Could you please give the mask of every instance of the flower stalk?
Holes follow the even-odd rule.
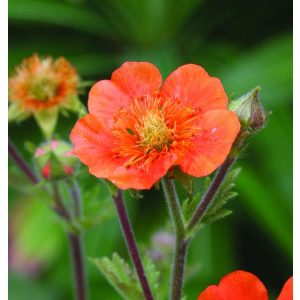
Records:
[[[205,215],[206,212],[211,205],[214,199],[214,198],[218,191],[228,172],[237,159],[237,157],[231,157],[229,156],[221,166],[217,172],[217,173],[213,179],[207,191],[203,196],[189,222],[187,226],[187,228],[188,232],[192,231]]]
[[[123,198],[123,194],[119,189],[117,195],[113,196],[113,200],[116,208],[120,224],[123,232],[127,247],[129,253],[136,270],[144,295],[146,300],[152,300],[154,299],[147,279],[145,273],[140,256],[137,246],[133,231],[128,215],[127,210]]]
[[[9,154],[11,157],[22,171],[28,178],[33,184],[37,184],[39,180],[38,179],[37,177],[32,171],[28,165],[23,158],[18,150],[10,140],[8,140],[8,148]]]
[[[181,298],[183,282],[185,263],[185,259],[190,239],[187,237],[182,214],[179,201],[176,190],[174,182],[167,175],[161,179],[161,181],[167,203],[168,208],[170,216],[172,220],[174,226],[176,238],[175,245],[172,272],[171,279],[170,296],[170,300],[180,300]]]
[[[227,158],[217,172],[207,191],[202,198],[186,227],[183,220],[182,213],[176,190],[174,183],[168,175],[161,179],[161,181],[170,215],[174,226],[176,238],[174,253],[171,281],[170,300],[180,300],[182,295],[183,282],[185,265],[185,260],[190,240],[191,240],[191,232],[201,220],[204,216],[214,199],[229,170],[239,157],[235,148],[234,150]]]
[[[74,281],[76,292],[76,299],[79,300],[86,300],[87,298],[87,293],[86,280],[84,264],[82,239],[80,234],[72,233],[69,234],[69,239],[70,249],[73,267]]]
[[[73,265],[74,275],[74,279],[76,291],[76,300],[87,300],[87,291],[84,267],[83,258],[83,250],[80,232],[72,232],[68,234],[71,256]],[[57,182],[53,181],[52,180],[51,184],[53,196],[54,204],[53,210],[68,223],[71,224],[73,221],[69,211],[65,206],[60,194]],[[9,153],[23,173],[30,179],[33,184],[37,184],[39,180],[35,174],[34,174],[21,155],[18,150],[10,140],[8,146]],[[81,199],[80,195],[80,191],[76,182],[72,181],[69,185],[70,189],[70,194],[73,201],[73,212],[74,216],[80,216]]]
[[[88,298],[87,295],[86,277],[84,261],[84,252],[82,240],[82,233],[80,229],[76,232],[69,234],[69,240],[72,260],[73,264],[74,276],[74,280],[76,291],[76,296],[77,300],[85,300]],[[72,212],[73,218],[77,219],[81,217],[82,213],[82,202],[80,189],[76,179],[72,178],[66,182],[69,188],[69,192],[71,197],[72,203]]]
[[[69,244],[70,246],[70,253],[73,267],[73,271],[76,300],[87,300],[87,288],[85,271],[84,262],[84,252],[82,242],[82,234],[80,230],[68,233]],[[68,211],[63,202],[61,197],[57,183],[53,180],[52,185],[53,195],[55,204],[54,211],[60,216],[64,219],[71,225],[75,218],[80,217],[81,213],[81,194],[75,178],[67,182],[73,206],[72,214]]]

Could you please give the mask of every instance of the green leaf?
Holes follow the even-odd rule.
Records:
[[[200,187],[196,187],[202,190],[189,197],[183,201],[182,207],[184,219],[187,221],[189,221],[197,206],[204,193],[205,193],[209,186],[211,182],[211,178],[208,176],[204,178]],[[195,185],[197,185],[196,182]]]
[[[231,210],[219,209],[221,210],[217,210],[217,211],[207,215],[205,217],[202,221],[202,223],[207,225],[224,218],[232,214],[232,212]]]
[[[193,197],[194,190],[193,185],[193,177],[187,174],[182,172],[180,168],[176,166],[176,167],[173,168],[173,172],[172,174],[174,178],[185,190],[188,193],[189,197]]]
[[[147,278],[151,289],[154,295],[156,294],[157,296],[159,284],[160,272],[157,270],[155,265],[150,256],[146,255],[144,259],[143,260],[143,264],[145,272]]]
[[[38,124],[44,135],[47,139],[51,139],[52,136],[56,126],[58,119],[58,108],[52,108],[54,109],[50,109],[39,112],[34,114],[34,116]]]
[[[138,300],[143,299],[143,293],[141,289],[140,285],[135,274],[128,264],[116,253],[113,253],[112,260],[106,257],[99,259],[90,259],[97,267],[116,290],[124,299],[133,300]]]
[[[13,122],[13,121],[17,122],[17,123],[22,121],[29,117],[30,114],[29,113],[22,110],[20,106],[19,102],[14,102],[10,104],[8,108],[8,122]]]
[[[216,195],[211,205],[208,209],[201,222],[203,224],[209,224],[227,216],[229,216],[232,212],[233,211],[223,209],[223,208],[228,202],[230,200],[234,198],[238,195],[233,189],[235,186],[235,181],[239,174],[241,170],[241,168],[236,168],[231,170],[225,178]]]
[[[197,206],[198,203],[201,198],[201,192],[200,192],[190,198],[187,198],[183,201],[182,208],[184,218],[187,222],[190,219]]]

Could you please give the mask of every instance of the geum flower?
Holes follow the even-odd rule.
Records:
[[[78,93],[79,77],[76,70],[65,58],[61,57],[55,60],[50,57],[40,58],[36,53],[30,57],[24,59],[20,65],[16,67],[15,73],[9,79],[9,99],[10,103],[9,110],[9,121],[21,121],[33,114],[37,121],[44,132],[49,137],[55,127],[58,111],[64,111],[69,110],[74,111],[78,111],[83,108],[77,95]]]
[[[149,189],[159,179],[166,174],[171,167],[177,165],[186,173],[196,177],[206,176],[212,172],[224,162],[239,131],[240,125],[235,113],[227,109],[227,97],[219,79],[210,77],[202,67],[193,64],[183,65],[173,72],[165,81],[161,88],[162,80],[160,72],[153,64],[145,62],[126,62],[112,74],[111,80],[101,80],[94,85],[89,94],[88,104],[89,114],[78,121],[72,131],[71,138],[74,145],[74,154],[78,156],[81,161],[89,167],[90,173],[98,177],[108,179],[122,189]]]
[[[268,294],[267,290],[264,285],[254,274],[244,271],[239,270],[228,274],[222,278],[218,286],[214,285],[208,287],[198,296],[198,300],[268,300]],[[277,300],[293,300],[293,279],[291,276],[284,285],[280,294]]]

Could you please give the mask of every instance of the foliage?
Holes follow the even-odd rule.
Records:
[[[230,200],[236,197],[238,195],[237,194],[233,189],[235,185],[235,181],[241,170],[240,168],[236,168],[232,170],[231,170],[225,178],[216,195],[213,202],[202,220],[203,225],[204,224],[209,224],[227,216],[231,214],[232,212],[231,210],[223,208],[228,202]]]
[[[92,260],[99,269],[112,285],[120,294],[122,296],[126,299],[131,300],[138,300],[143,298],[143,293],[140,286],[138,281],[134,272],[126,262],[116,253],[112,254],[112,259],[105,257],[101,259],[94,259]]]
[[[176,2],[168,0],[126,0],[122,1],[90,0],[9,0],[9,73],[25,57],[37,52],[43,55],[64,56],[74,64],[83,80],[95,81],[106,77],[125,60],[146,60],[155,63],[165,76],[182,63],[191,62],[203,65],[210,74],[221,79],[229,96],[235,98],[258,84],[262,87],[261,99],[267,110],[273,113],[264,130],[252,138],[246,153],[238,163],[243,169],[236,183],[239,200],[231,202],[229,207],[237,212],[225,221],[220,221],[204,228],[190,246],[188,262],[196,271],[187,270],[188,276],[184,293],[188,299],[195,299],[200,290],[212,282],[217,282],[225,274],[240,266],[260,276],[276,296],[283,283],[292,271],[292,111],[292,30],[291,18],[292,6],[284,1],[254,0],[248,7],[236,0],[230,2],[185,0]],[[27,298],[48,299],[71,299],[71,285],[68,271],[69,263],[66,241],[53,221],[53,214],[39,202],[46,195],[32,194],[32,188],[10,161],[9,167],[10,185],[9,192],[10,222],[17,220],[19,231],[13,232],[10,238],[17,241],[19,252],[29,254],[40,253],[41,268],[33,280],[30,268],[10,269],[10,298],[16,300]],[[123,257],[126,251],[111,204],[109,190],[103,182],[91,177],[83,177],[84,168],[79,176],[83,193],[85,214],[90,216],[85,235],[86,254],[91,257],[105,257],[117,250]],[[160,191],[154,190],[141,193],[144,199],[126,199],[138,240],[148,246],[152,234],[163,226],[167,217]],[[10,125],[9,135],[29,162],[31,155],[23,146],[26,140],[38,145],[42,138],[34,121],[30,120],[19,124]],[[90,286],[90,299],[121,299],[94,267],[87,263]],[[76,117],[70,114],[69,119],[59,115],[57,126],[60,137],[67,139]],[[194,181],[195,201],[190,202],[188,212],[198,201],[203,183],[200,179]],[[87,101],[87,92],[80,97],[83,102]],[[165,264],[170,265],[171,257]],[[272,257],[268,254],[272,248]],[[38,225],[42,221],[44,227]]]

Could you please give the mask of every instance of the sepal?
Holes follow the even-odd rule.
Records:
[[[58,119],[58,108],[53,108],[41,111],[35,113],[34,116],[38,125],[43,133],[45,137],[45,138],[49,140],[53,135]]]

